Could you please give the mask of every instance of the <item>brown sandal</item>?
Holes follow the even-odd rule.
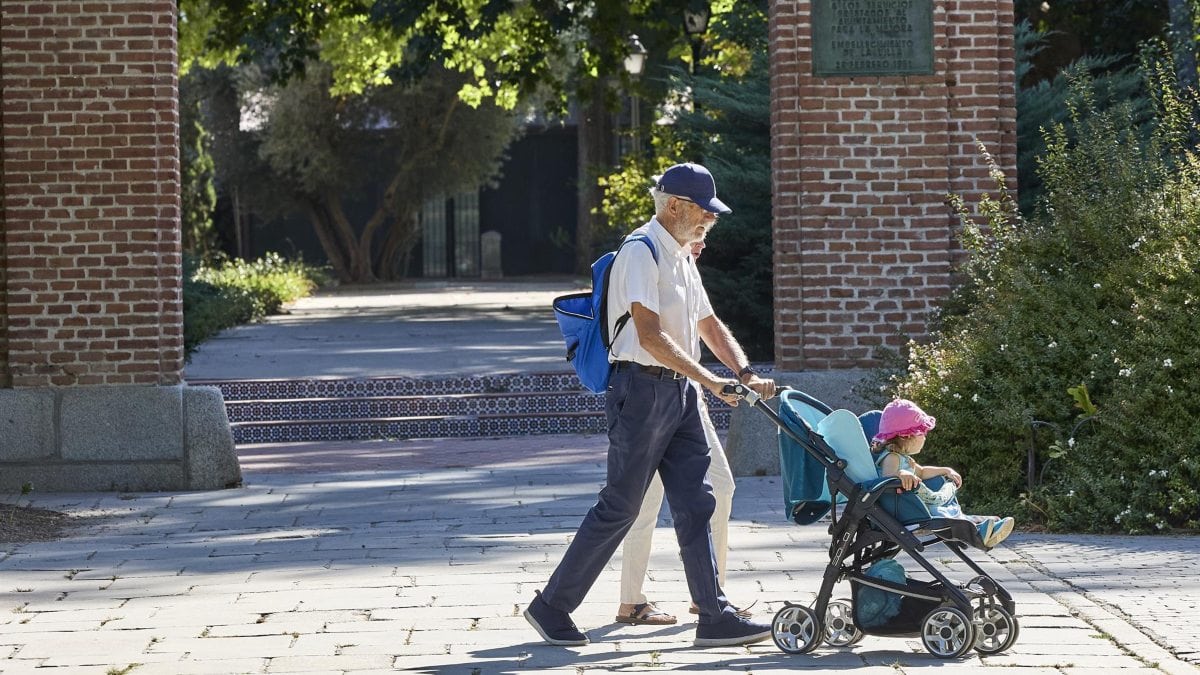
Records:
[[[642,603],[635,606],[633,610],[627,615],[619,615],[615,617],[616,622],[633,625],[671,625],[677,623],[676,617],[658,609],[653,603]]]

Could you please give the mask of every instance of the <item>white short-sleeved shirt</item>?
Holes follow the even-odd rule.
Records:
[[[652,218],[647,224],[635,230],[633,234],[647,234],[653,242],[658,255],[657,266],[648,247],[638,242],[632,242],[621,249],[612,266],[609,284],[608,299],[609,335],[613,334],[616,320],[629,311],[635,301],[659,315],[661,327],[683,350],[694,358],[699,358],[699,321],[712,315],[713,311],[688,246],[681,246],[656,219]],[[646,365],[665,366],[640,346],[635,324],[631,318],[614,342],[609,361],[633,361]]]

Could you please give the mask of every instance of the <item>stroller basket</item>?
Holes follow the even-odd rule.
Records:
[[[870,581],[851,580],[854,624],[870,634],[889,637],[914,636],[920,634],[922,621],[930,611],[943,604],[941,583],[909,579],[904,583],[910,592],[928,597],[904,595],[870,585]]]

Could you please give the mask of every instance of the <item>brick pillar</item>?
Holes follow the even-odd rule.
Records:
[[[212,489],[238,484],[240,472],[221,394],[216,388],[182,386],[182,328],[175,4],[173,0],[108,0],[104,2],[5,0],[0,4],[0,83],[4,99],[0,111],[2,231],[0,238],[0,492],[12,493],[28,481],[39,491]]]
[[[954,0],[933,3],[933,74],[821,77],[814,75],[810,0],[771,3],[772,164],[774,187],[775,358],[778,369],[793,371],[877,366],[876,347],[900,347],[908,337],[924,337],[926,316],[951,289],[954,262],[961,260],[957,219],[945,201],[948,193],[961,194],[971,203],[994,186],[976,142],[982,142],[1008,176],[1008,186],[1015,191],[1016,129],[1012,1]],[[867,9],[887,1],[852,3]]]
[[[170,385],[182,382],[182,328],[175,4],[174,0],[109,0],[103,3],[35,0],[3,0],[0,42],[3,96],[2,114],[3,164],[0,187],[3,197],[3,232],[0,253],[0,386],[23,388],[78,385]]]

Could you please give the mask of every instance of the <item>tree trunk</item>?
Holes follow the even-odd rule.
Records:
[[[318,239],[339,280],[345,283],[353,281],[345,256],[339,245],[337,235],[321,205],[313,202],[306,202],[306,210]]]
[[[415,211],[407,211],[398,215],[389,228],[380,259],[380,266],[381,276],[388,279],[399,279],[408,275],[411,252],[420,238]]]
[[[371,238],[374,231],[366,232],[359,236],[355,236],[354,229],[346,215],[339,196],[329,193],[326,197],[326,203],[337,230],[346,247],[348,265],[351,275],[355,282],[368,283],[377,280],[373,272],[371,262]]]
[[[612,133],[610,115],[606,105],[606,88],[603,80],[595,80],[590,86],[590,91],[580,109],[577,140],[578,156],[577,172],[578,176],[577,196],[578,200],[575,245],[575,269],[578,274],[587,274],[593,261],[593,233],[600,230],[603,224],[603,216],[599,211],[601,196],[596,177],[602,172],[606,172],[613,166]]]

